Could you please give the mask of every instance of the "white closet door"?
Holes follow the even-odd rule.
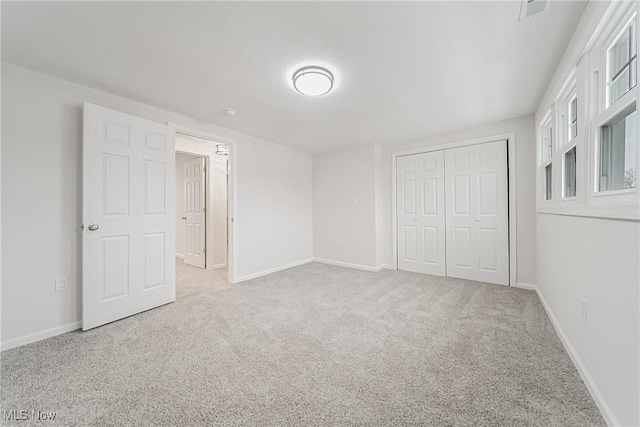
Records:
[[[184,259],[184,263],[201,268],[205,268],[205,158],[199,158],[191,161],[187,161],[184,165],[185,201],[186,245],[186,249]]]
[[[83,127],[83,218],[82,277],[82,328],[85,330],[171,302],[175,300],[175,226],[174,222],[175,172],[174,131],[167,126],[101,107],[85,103]]]
[[[441,150],[429,153],[399,157],[397,159],[397,200],[398,268],[403,270],[441,276],[445,276],[445,216],[444,183],[444,154]]]
[[[447,276],[505,285],[509,284],[508,211],[507,166],[506,140],[490,143],[445,150],[446,212],[446,238]]]

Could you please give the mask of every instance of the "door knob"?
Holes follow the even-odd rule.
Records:
[[[99,225],[97,224],[90,224],[88,227],[89,231],[95,231],[99,229]]]
[[[182,220],[186,220],[187,218],[188,217],[184,216],[183,215]]]

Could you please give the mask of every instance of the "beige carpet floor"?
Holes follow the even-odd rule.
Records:
[[[391,270],[374,273],[312,263],[236,285],[227,284],[224,273],[194,269],[178,262],[178,293],[176,302],[87,332],[76,331],[1,353],[1,410],[56,412],[56,418],[37,425],[133,425],[189,426],[212,425],[312,425],[553,426],[604,425],[603,420],[557,336],[536,295],[532,291]],[[34,421],[11,422],[3,419],[2,424],[25,426]]]

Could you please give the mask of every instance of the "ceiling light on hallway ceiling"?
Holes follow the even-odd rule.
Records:
[[[228,116],[235,116],[237,114],[237,110],[236,110],[233,108],[225,108],[224,111]]]
[[[295,89],[304,95],[315,96],[320,96],[326,94],[333,88],[334,78],[331,72],[330,72],[324,68],[315,66],[309,66],[300,69],[293,74],[293,84]]]
[[[216,152],[215,152],[217,155],[228,156],[229,150],[229,149],[228,145],[224,144],[216,144]]]

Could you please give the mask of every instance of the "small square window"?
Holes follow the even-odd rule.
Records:
[[[552,164],[550,164],[545,167],[545,200],[551,200],[552,198]]]
[[[609,85],[610,93],[610,103],[612,104],[624,95],[637,84],[637,53],[636,30],[636,20],[634,19],[623,31],[613,46],[609,49],[608,56]]]
[[[568,131],[569,137],[569,141],[573,140],[577,135],[577,97],[573,97],[573,98],[569,103],[569,133]]]
[[[633,105],[625,109],[608,123],[601,127],[600,133],[599,191],[610,191],[636,187],[636,154],[637,116],[635,102]]]
[[[564,197],[576,197],[576,149],[575,145],[572,149],[565,153],[564,164]]]

